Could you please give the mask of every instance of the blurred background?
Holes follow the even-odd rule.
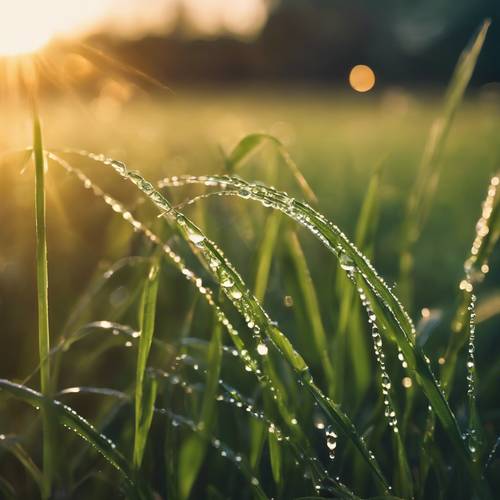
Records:
[[[500,84],[500,3],[496,0],[424,0],[419,2],[336,0],[88,0],[84,2],[19,0],[0,7],[0,152],[25,147],[31,144],[31,122],[19,76],[27,58],[38,83],[46,147],[82,148],[115,156],[154,180],[166,175],[221,172],[224,157],[241,138],[252,132],[268,132],[278,137],[291,153],[318,196],[320,209],[352,236],[368,181],[375,167],[382,166],[381,213],[374,258],[377,269],[396,287],[401,224],[407,200],[432,122],[439,114],[446,86],[460,54],[486,17],[493,20],[464,102],[457,115],[442,158],[443,172],[429,221],[416,249],[414,317],[421,308],[441,308],[453,302],[489,178],[499,166]],[[120,257],[134,252],[129,229],[95,198],[55,166],[48,167],[49,269],[53,336],[58,336],[76,299],[94,275]],[[10,352],[1,358],[1,377],[24,377],[36,361],[36,321],[34,263],[33,172],[18,159],[1,157],[0,174],[0,310],[2,333]],[[231,200],[218,207],[219,218],[210,225],[201,217],[194,217],[227,252],[250,282],[263,214],[256,207],[255,225],[241,224]],[[246,178],[265,180],[300,196],[285,172],[271,179],[267,149],[240,172]],[[97,182],[139,211],[134,192],[102,168],[85,166]],[[306,244],[313,274],[321,290],[331,289],[331,275],[322,271],[335,265],[316,245]],[[498,276],[493,270],[484,288],[494,301]],[[332,326],[329,295],[320,296],[327,323]],[[286,293],[277,277],[270,295],[277,299]],[[180,317],[184,303],[179,299],[168,306]]]

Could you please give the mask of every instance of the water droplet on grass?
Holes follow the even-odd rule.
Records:
[[[257,345],[257,350],[258,354],[264,356],[268,354],[268,348],[265,344],[261,343]]]

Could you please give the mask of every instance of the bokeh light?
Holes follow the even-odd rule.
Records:
[[[353,89],[359,92],[366,92],[370,90],[374,87],[375,83],[375,75],[373,71],[369,66],[365,65],[355,65],[351,70],[349,76],[349,83]]]

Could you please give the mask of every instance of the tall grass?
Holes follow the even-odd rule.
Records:
[[[404,299],[410,302],[412,294],[410,280],[413,267],[412,252],[412,247],[417,240],[423,228],[431,207],[440,176],[441,166],[441,157],[456,113],[471,78],[489,28],[491,21],[485,20],[476,35],[471,41],[469,46],[464,49],[456,66],[445,96],[442,112],[435,120],[431,127],[418,170],[416,181],[408,198],[407,211],[402,237],[402,247],[400,261],[400,289]]]
[[[78,150],[44,151],[39,120],[35,116],[33,153],[35,161],[39,345],[41,392],[1,378],[1,392],[41,410],[43,426],[43,473],[27,450],[35,427],[18,436],[0,436],[0,443],[25,470],[45,498],[52,496],[107,498],[120,492],[130,498],[317,498],[491,498],[489,466],[496,449],[490,430],[483,426],[477,401],[475,292],[489,270],[491,256],[500,234],[497,176],[492,177],[459,290],[459,300],[452,312],[439,374],[421,333],[397,295],[372,265],[383,178],[381,166],[374,169],[357,222],[354,242],[317,208],[317,196],[280,141],[266,134],[247,135],[224,160],[223,174],[164,178],[155,184],[123,162],[105,155]],[[52,166],[63,169],[131,228],[135,257],[123,259],[92,281],[68,319],[52,350],[49,343],[44,169],[46,156]],[[403,228],[402,264],[412,257],[415,231],[421,231],[435,191],[438,158],[455,112],[469,80],[488,28],[487,22],[459,62],[450,87],[440,128],[424,155]],[[259,242],[251,277],[244,277],[218,244],[190,217],[190,207],[216,199],[229,199],[226,207],[238,223],[255,223]],[[235,175],[267,147],[271,179],[278,184],[285,173],[291,175],[305,201],[260,182],[251,182]],[[79,165],[103,168],[128,185],[150,205],[131,210],[104,189]],[[336,275],[325,290],[310,264],[308,247],[317,241],[321,245],[325,262],[335,262]],[[270,292],[278,275],[292,292],[278,305]],[[116,307],[104,306],[104,299],[116,292],[116,283],[130,292]],[[466,392],[452,399],[452,386],[461,387],[459,375],[465,345]],[[184,308],[185,292],[175,273],[193,285],[197,299]],[[2,478],[0,487],[5,496],[16,497],[17,482]],[[92,445],[86,449],[54,427],[57,423]],[[200,209],[206,224],[214,230],[221,220]],[[251,201],[267,210],[264,221],[250,210]],[[410,285],[411,267],[402,266],[403,283]],[[325,314],[325,302],[338,313],[331,323]],[[176,190],[190,193],[182,204],[175,204]],[[99,364],[109,359],[122,360],[100,369]],[[293,320],[278,311],[289,307]],[[80,415],[90,412],[96,426]],[[83,381],[81,385],[69,385],[66,379]],[[242,211],[235,208],[236,201],[246,204]],[[72,407],[61,401],[74,397]],[[191,190],[202,187],[202,194],[191,194]],[[96,462],[95,449],[105,461]],[[86,385],[97,378],[101,385]],[[285,318],[281,325],[271,317]]]
[[[50,346],[48,293],[48,274],[47,251],[45,184],[45,162],[40,121],[34,105],[33,130],[33,154],[35,170],[35,204],[36,236],[36,264],[38,319],[38,336],[40,367],[40,384],[43,395],[50,397],[51,393],[50,374],[50,360],[49,356]],[[50,496],[51,486],[54,474],[54,458],[55,434],[49,407],[43,409],[43,463],[44,469],[42,495],[45,499]]]

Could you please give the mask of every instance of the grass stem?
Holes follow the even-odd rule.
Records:
[[[46,396],[50,394],[50,359],[49,354],[50,346],[48,297],[48,266],[46,232],[45,172],[45,165],[40,121],[35,107],[34,106],[33,119],[33,146],[35,173],[35,206],[36,228],[36,264],[37,286],[38,331],[40,369],[40,382],[42,395]],[[48,408],[42,408],[43,430],[43,480],[42,495],[44,499],[50,497],[53,475],[53,459],[51,423]]]

